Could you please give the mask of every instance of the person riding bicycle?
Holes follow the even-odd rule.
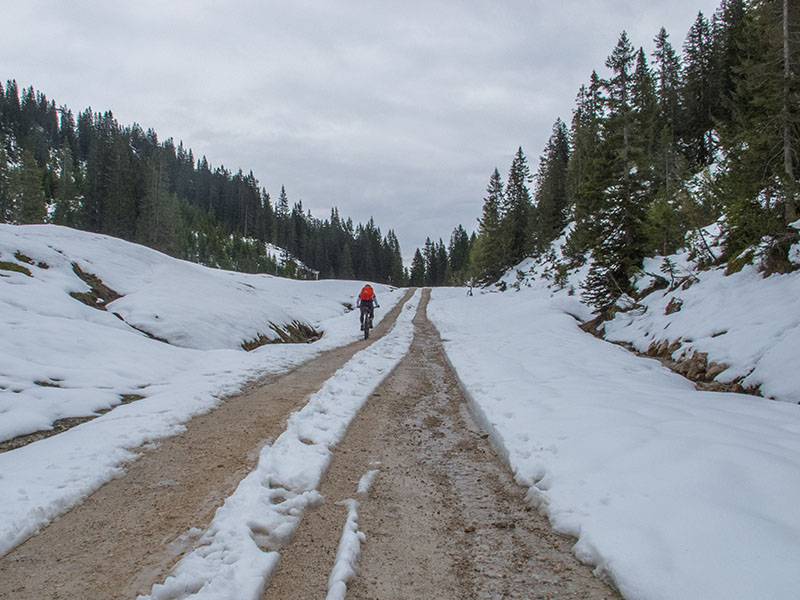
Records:
[[[374,317],[374,308],[379,307],[376,296],[372,287],[367,283],[362,289],[358,297],[357,303],[357,307],[361,308],[360,323],[361,321],[361,329],[364,329],[365,312],[370,320]]]

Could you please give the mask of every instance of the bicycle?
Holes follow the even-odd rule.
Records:
[[[364,338],[366,341],[369,337],[369,331],[373,326],[373,316],[371,313],[370,307],[366,306],[361,306],[361,314],[360,318],[361,322],[361,326],[364,333]]]

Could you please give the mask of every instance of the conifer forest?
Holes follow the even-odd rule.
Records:
[[[119,124],[111,112],[95,113],[89,108],[75,116],[68,107],[60,107],[32,87],[19,92],[15,80],[0,88],[0,222],[31,224],[48,222],[109,235],[148,246],[173,256],[215,267],[253,273],[263,272],[298,278],[355,278],[403,285],[404,275],[399,243],[391,229],[384,237],[372,220],[362,225],[340,217],[334,206],[328,219],[317,219],[304,209],[300,200],[291,204],[284,186],[275,200],[260,186],[253,173],[231,172],[223,166],[212,167],[205,156],[197,161],[190,150],[170,139],[160,142],[155,131]],[[291,261],[281,251],[268,253],[266,242],[290,253]]]
[[[543,253],[566,230],[566,269],[594,259],[583,287],[583,297],[599,310],[609,307],[621,295],[630,291],[631,280],[646,256],[669,255],[682,245],[686,234],[720,220],[725,236],[724,253],[708,259],[727,266],[730,273],[750,260],[757,245],[768,257],[766,272],[783,272],[793,268],[786,254],[797,238],[797,230],[788,226],[797,220],[798,192],[797,154],[800,118],[800,89],[797,71],[800,58],[800,6],[787,0],[724,0],[711,18],[699,13],[682,46],[676,50],[663,27],[656,35],[650,57],[623,32],[606,60],[604,77],[595,70],[578,92],[570,126],[558,119],[533,175],[521,147],[515,156],[505,182],[497,168],[490,176],[476,238],[470,249],[470,270],[482,281],[490,283],[525,257]]]
[[[391,228],[385,236],[373,221],[355,225],[333,208],[328,219],[312,216],[282,188],[274,199],[252,174],[215,167],[171,139],[160,141],[155,131],[119,124],[111,112],[95,113],[89,108],[77,115],[32,88],[20,91],[13,80],[0,87],[0,222],[55,223],[135,241],[177,257],[220,268],[303,277],[355,278],[403,285],[455,285],[470,281],[490,283],[527,256],[541,255],[566,231],[566,269],[593,260],[582,290],[585,298],[600,311],[628,291],[644,256],[669,254],[680,247],[687,233],[721,221],[725,234],[724,253],[711,259],[734,270],[749,259],[755,246],[768,249],[768,272],[792,269],[786,253],[798,235],[789,225],[798,220],[798,137],[800,133],[800,5],[786,0],[723,0],[714,15],[699,14],[682,44],[676,47],[664,27],[655,34],[650,55],[623,31],[600,69],[592,72],[578,92],[570,123],[558,118],[537,164],[532,165],[520,146],[507,173],[492,169],[475,232],[458,224],[447,243],[429,238],[405,270],[398,240]],[[266,253],[266,242],[285,249],[303,264],[282,260]]]

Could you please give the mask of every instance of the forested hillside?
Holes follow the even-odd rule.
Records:
[[[583,299],[602,312],[631,289],[632,280],[646,256],[667,256],[683,244],[686,234],[720,220],[725,238],[721,253],[706,247],[700,263],[726,264],[730,273],[757,258],[766,274],[797,268],[788,255],[799,234],[788,225],[797,220],[798,192],[797,154],[800,118],[800,5],[783,0],[724,0],[711,19],[699,13],[681,48],[675,49],[665,28],[655,34],[653,51],[649,56],[623,32],[606,60],[604,75],[595,71],[579,91],[570,126],[558,118],[534,175],[521,147],[516,154],[505,181],[497,168],[491,174],[476,237],[470,241],[467,273],[486,283],[496,281],[502,273],[526,257],[543,253],[570,223],[565,261],[557,266],[563,273],[590,260],[591,267],[582,285]],[[434,280],[425,269],[449,266],[428,249],[415,260],[423,279]]]
[[[32,224],[50,222],[134,241],[178,257],[212,266],[248,272],[276,272],[293,277],[322,277],[355,278],[403,284],[404,276],[399,242],[391,229],[384,237],[371,219],[365,226],[340,217],[335,207],[328,219],[319,219],[304,210],[301,200],[291,204],[284,187],[274,200],[251,173],[233,172],[223,166],[212,167],[205,156],[197,161],[191,150],[169,139],[161,142],[154,130],[119,124],[111,112],[95,113],[90,107],[76,115],[67,107],[59,105],[31,87],[20,92],[14,80],[0,88],[0,222]],[[265,241],[284,248],[307,267],[266,253]]]

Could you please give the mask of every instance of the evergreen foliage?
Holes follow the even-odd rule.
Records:
[[[600,311],[610,308],[622,294],[634,294],[629,283],[647,255],[671,253],[680,246],[689,230],[698,230],[723,217],[727,233],[725,256],[719,257],[709,252],[709,260],[729,260],[740,265],[742,252],[757,244],[771,248],[766,272],[796,268],[786,260],[786,251],[799,235],[789,224],[797,220],[800,189],[797,164],[800,141],[800,3],[783,0],[723,0],[710,21],[700,12],[686,37],[680,56],[674,49],[664,27],[657,32],[650,61],[623,31],[607,60],[607,78],[594,72],[578,93],[570,127],[558,119],[541,156],[531,197],[528,190],[530,178],[521,148],[515,156],[504,187],[497,169],[492,173],[475,237],[470,242],[469,275],[486,284],[494,281],[523,258],[543,252],[571,221],[564,255],[569,267],[591,258],[591,266],[582,287],[584,298]],[[455,253],[451,244],[451,268]]]
[[[0,223],[53,223],[106,234],[141,243],[172,255],[216,267],[252,272],[278,273],[287,276],[353,278],[402,285],[406,284],[399,243],[393,231],[384,237],[371,219],[365,226],[342,220],[334,207],[328,220],[315,219],[298,201],[292,206],[284,186],[274,206],[268,192],[259,185],[253,173],[231,172],[223,166],[212,167],[205,156],[196,161],[192,151],[170,139],[160,143],[157,134],[138,125],[121,126],[110,111],[96,114],[90,107],[76,116],[69,108],[57,106],[31,87],[20,92],[14,80],[0,86]],[[265,243],[279,245],[308,268],[301,269],[283,256],[269,256]]]
[[[553,132],[542,155],[536,181],[534,196],[534,209],[532,223],[532,230],[536,251],[541,252],[555,239],[559,236],[567,222],[567,171],[569,155],[569,134],[566,126],[559,118],[553,126]]]

